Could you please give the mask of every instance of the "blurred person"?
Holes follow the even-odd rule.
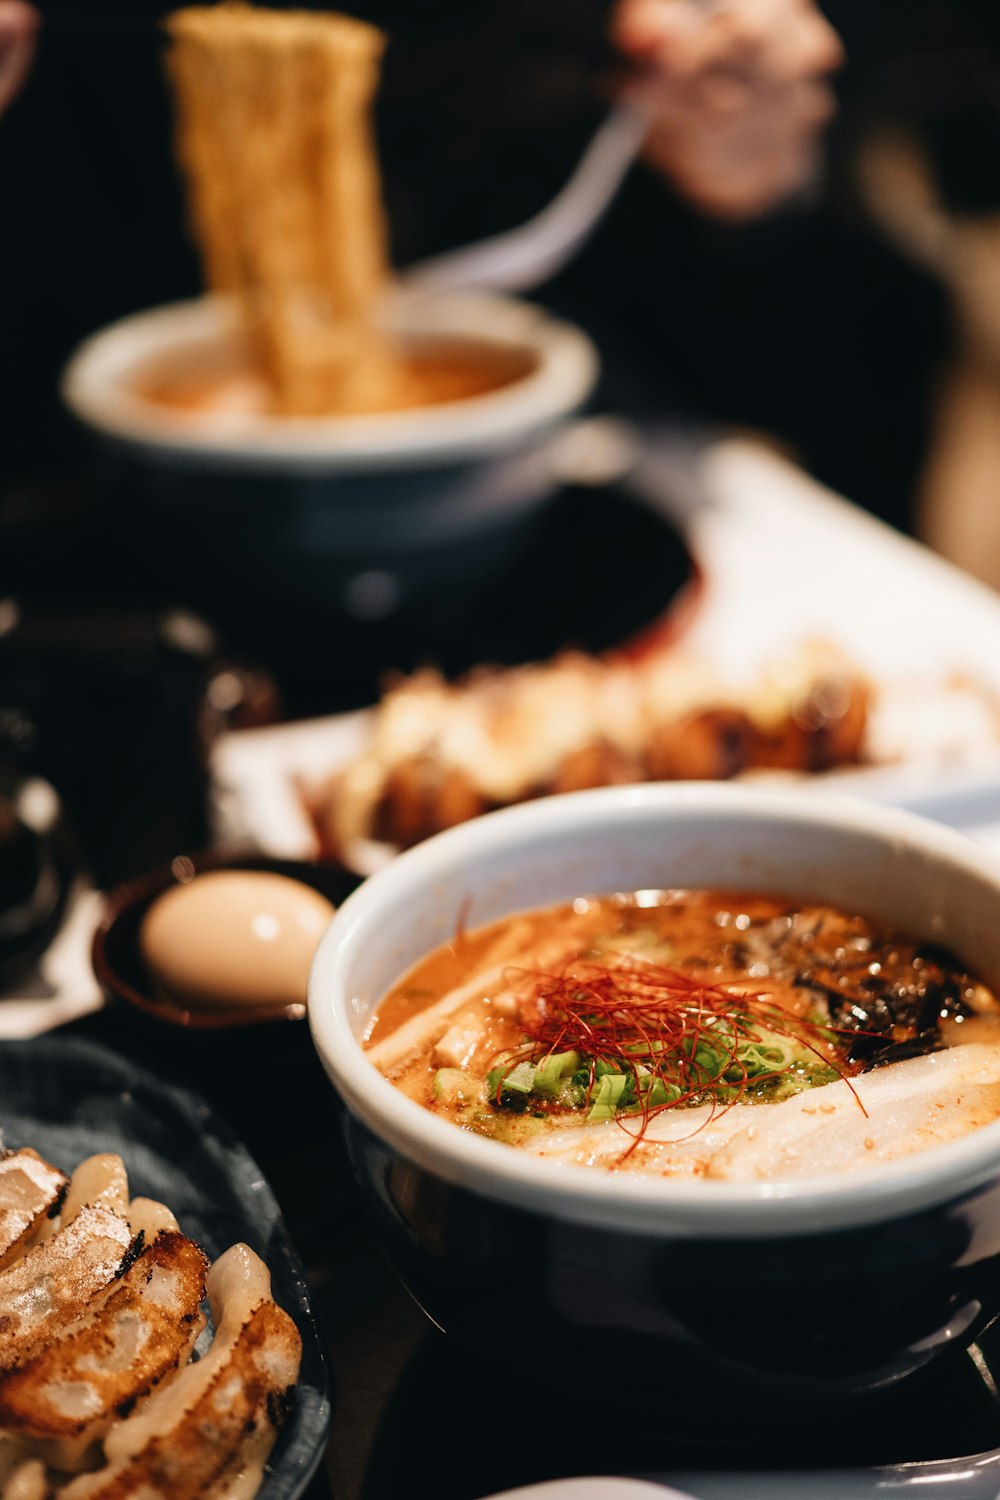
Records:
[[[644,157],[683,197],[709,216],[733,220],[750,219],[772,211],[817,177],[823,129],[835,111],[835,96],[828,78],[844,63],[844,50],[837,34],[812,0],[727,0],[714,4],[699,0],[619,0],[611,15],[611,40],[635,71],[626,91],[648,112],[651,124]]]
[[[650,111],[653,122],[643,161],[580,258],[543,295],[596,332],[606,367],[604,400],[651,417],[663,412],[771,433],[821,480],[897,526],[911,529],[913,488],[923,455],[927,395],[940,347],[940,302],[935,281],[884,243],[847,198],[839,165],[859,105],[905,30],[905,5],[893,0],[862,7],[834,0],[617,0],[609,16],[611,38],[626,66],[620,87]]]
[[[918,487],[917,525],[920,535],[937,550],[994,587],[1000,588],[1000,17],[972,8],[956,14],[948,7],[930,7],[907,50],[890,68],[864,127],[857,152],[861,188],[872,215],[902,252],[937,277],[948,298],[949,338],[934,394],[929,449]]]
[[[691,37],[702,37],[700,54],[663,43],[652,67],[650,37],[611,0],[512,0],[469,5],[466,0],[359,0],[346,8],[387,29],[390,39],[378,109],[379,137],[394,261],[400,265],[516,224],[538,210],[562,186],[609,103],[607,78],[638,46],[646,51],[633,82],[658,90],[650,151],[664,151],[668,132],[672,140],[674,189],[684,198],[721,195],[731,137],[780,103],[780,125],[746,156],[775,155],[762,169],[782,181],[742,189],[757,199],[743,211],[756,213],[779,198],[800,147],[783,138],[796,131],[800,74],[823,71],[836,49],[825,34],[818,50],[807,34],[824,30],[811,0],[736,0],[724,10],[695,0],[662,0],[671,27],[677,14],[697,11]],[[81,0],[48,9],[33,77],[0,136],[0,188],[13,230],[0,245],[0,277],[20,295],[0,301],[0,342],[15,355],[0,372],[0,406],[10,414],[10,442],[0,461],[23,478],[38,462],[76,464],[80,440],[59,409],[55,388],[59,369],[78,340],[124,314],[197,293],[199,277],[171,152],[171,111],[161,68],[162,19],[173,7],[168,0]],[[706,76],[724,65],[732,72],[728,100],[717,104],[721,83]],[[807,35],[806,49],[775,40],[789,30]],[[25,15],[24,0],[0,0],[0,6]],[[763,17],[756,36],[745,16]],[[803,88],[815,110],[817,96],[807,81]],[[695,158],[702,137],[706,141],[701,167]]]
[[[0,0],[0,116],[6,110],[22,87],[29,71],[34,52],[39,13],[25,0]]]
[[[618,86],[640,92],[654,118],[646,156],[576,265],[535,295],[576,316],[596,334],[607,364],[603,401],[642,416],[670,411],[764,428],[791,444],[820,477],[892,519],[905,517],[923,371],[923,282],[860,228],[833,222],[822,200],[822,143],[841,46],[824,15],[839,5],[838,31],[849,25],[846,77],[865,62],[869,30],[889,14],[889,41],[903,0],[876,0],[860,9],[850,0],[700,0],[425,0],[361,0],[348,8],[391,34],[377,118],[394,261],[400,265],[517,224],[538,211],[565,182]],[[0,131],[0,190],[10,231],[0,238],[0,280],[19,294],[0,300],[0,399],[9,436],[0,457],[0,520],[6,480],[45,469],[78,475],[83,449],[55,394],[58,371],[75,343],[97,328],[130,312],[197,293],[199,278],[171,153],[170,110],[159,57],[169,0],[82,1],[49,9],[33,77]],[[868,420],[876,388],[890,383],[896,392],[896,413]],[[872,309],[891,335],[870,349]]]
[[[411,240],[411,216],[392,165],[396,158],[413,163],[418,190],[435,192],[419,163],[443,163],[448,191],[420,216],[434,249],[511,227],[537,211],[562,185],[615,94],[624,92],[640,102],[651,122],[645,156],[680,198],[705,214],[738,220],[770,213],[816,174],[824,127],[835,107],[830,77],[844,61],[842,44],[814,0],[512,0],[505,7],[438,0],[418,12],[389,0],[369,0],[362,13],[390,30],[381,115],[394,236],[401,261],[429,251]]]

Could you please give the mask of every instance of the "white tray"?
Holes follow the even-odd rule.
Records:
[[[57,934],[36,965],[0,995],[0,1039],[33,1037],[101,1008],[103,997],[90,962],[91,946],[104,898],[83,881],[78,881],[69,895],[64,918]]]
[[[954,680],[964,675],[1000,697],[1000,597],[923,548],[864,514],[764,447],[740,439],[707,443],[680,461],[676,436],[651,437],[631,482],[648,503],[679,521],[705,571],[707,588],[684,641],[727,674],[744,680],[803,640],[817,636],[840,644],[877,683],[881,697],[871,731],[876,750],[892,763],[808,778],[809,789],[848,792],[911,808],[970,831],[1000,823],[1000,742],[997,724],[983,694]],[[220,840],[248,840],[277,857],[310,857],[316,842],[297,789],[335,771],[362,748],[367,715],[362,712],[224,736],[215,746],[211,763],[216,833]]]

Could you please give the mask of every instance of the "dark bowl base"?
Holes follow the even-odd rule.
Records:
[[[687,1365],[662,1354],[652,1374],[612,1344],[608,1363],[597,1349],[582,1362],[568,1357],[560,1344],[515,1338],[491,1322],[473,1347],[428,1331],[397,1383],[382,1418],[365,1487],[365,1500],[392,1500],[406,1492],[414,1454],[447,1413],[448,1459],[434,1479],[438,1500],[478,1500],[483,1493],[580,1474],[686,1475],[727,1473],[744,1478],[754,1472],[866,1469],[887,1464],[951,1460],[1000,1446],[1000,1410],[991,1370],[982,1378],[966,1352],[957,1350],[891,1390],[807,1412],[764,1393],[735,1400],[719,1381],[692,1381]],[[803,1500],[811,1491],[806,1485],[795,1493]],[[684,1488],[701,1493],[693,1481]]]
[[[736,1398],[770,1398],[798,1408],[816,1408],[893,1387],[948,1351],[973,1343],[1000,1306],[1000,1255],[960,1265],[970,1242],[969,1216],[1000,1215],[1000,1191],[870,1227],[763,1240],[673,1239],[589,1228],[513,1208],[446,1183],[398,1157],[347,1115],[348,1153],[375,1212],[377,1232],[403,1281],[436,1325],[463,1342],[479,1342],[490,1328],[502,1346],[558,1347],[571,1368],[629,1368],[657,1386],[662,1375],[683,1368],[685,1388],[721,1384]],[[863,1281],[851,1269],[866,1267]]]

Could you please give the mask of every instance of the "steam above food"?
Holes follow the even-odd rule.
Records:
[[[1000,1001],[947,951],[854,914],[767,896],[705,891],[642,891],[513,917],[457,939],[421,962],[384,998],[366,1036],[369,1058],[400,1090],[455,1125],[552,1161],[661,1175],[728,1180],[782,1179],[858,1170],[951,1140],[1000,1117]]]

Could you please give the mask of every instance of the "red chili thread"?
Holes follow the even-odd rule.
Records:
[[[712,1095],[715,1087],[734,1089],[737,1098],[751,1086],[784,1076],[787,1068],[749,1076],[737,1055],[743,1044],[763,1041],[759,1027],[800,1044],[847,1082],[864,1114],[864,1105],[850,1083],[850,1073],[861,1071],[829,1040],[832,1035],[856,1036],[860,1034],[799,1018],[758,992],[739,991],[709,983],[678,970],[630,955],[609,965],[577,960],[556,973],[517,968],[508,972],[528,981],[530,988],[519,1009],[526,1043],[503,1054],[512,1065],[527,1059],[539,1064],[552,1055],[572,1050],[589,1058],[588,1106],[596,1083],[596,1065],[600,1060],[633,1072],[637,1111],[616,1121],[634,1139],[619,1160],[624,1160],[641,1142],[653,1115],[708,1096],[714,1111],[729,1109],[737,1099],[720,1101]],[[679,1097],[657,1105],[648,1104],[648,1093],[656,1080],[681,1090]],[[724,1061],[715,1071],[700,1064],[696,1053],[702,1040]],[[743,1075],[732,1080],[723,1076],[736,1067]],[[640,1127],[634,1132],[628,1127],[634,1118]],[[502,1079],[495,1093],[499,1103]]]

